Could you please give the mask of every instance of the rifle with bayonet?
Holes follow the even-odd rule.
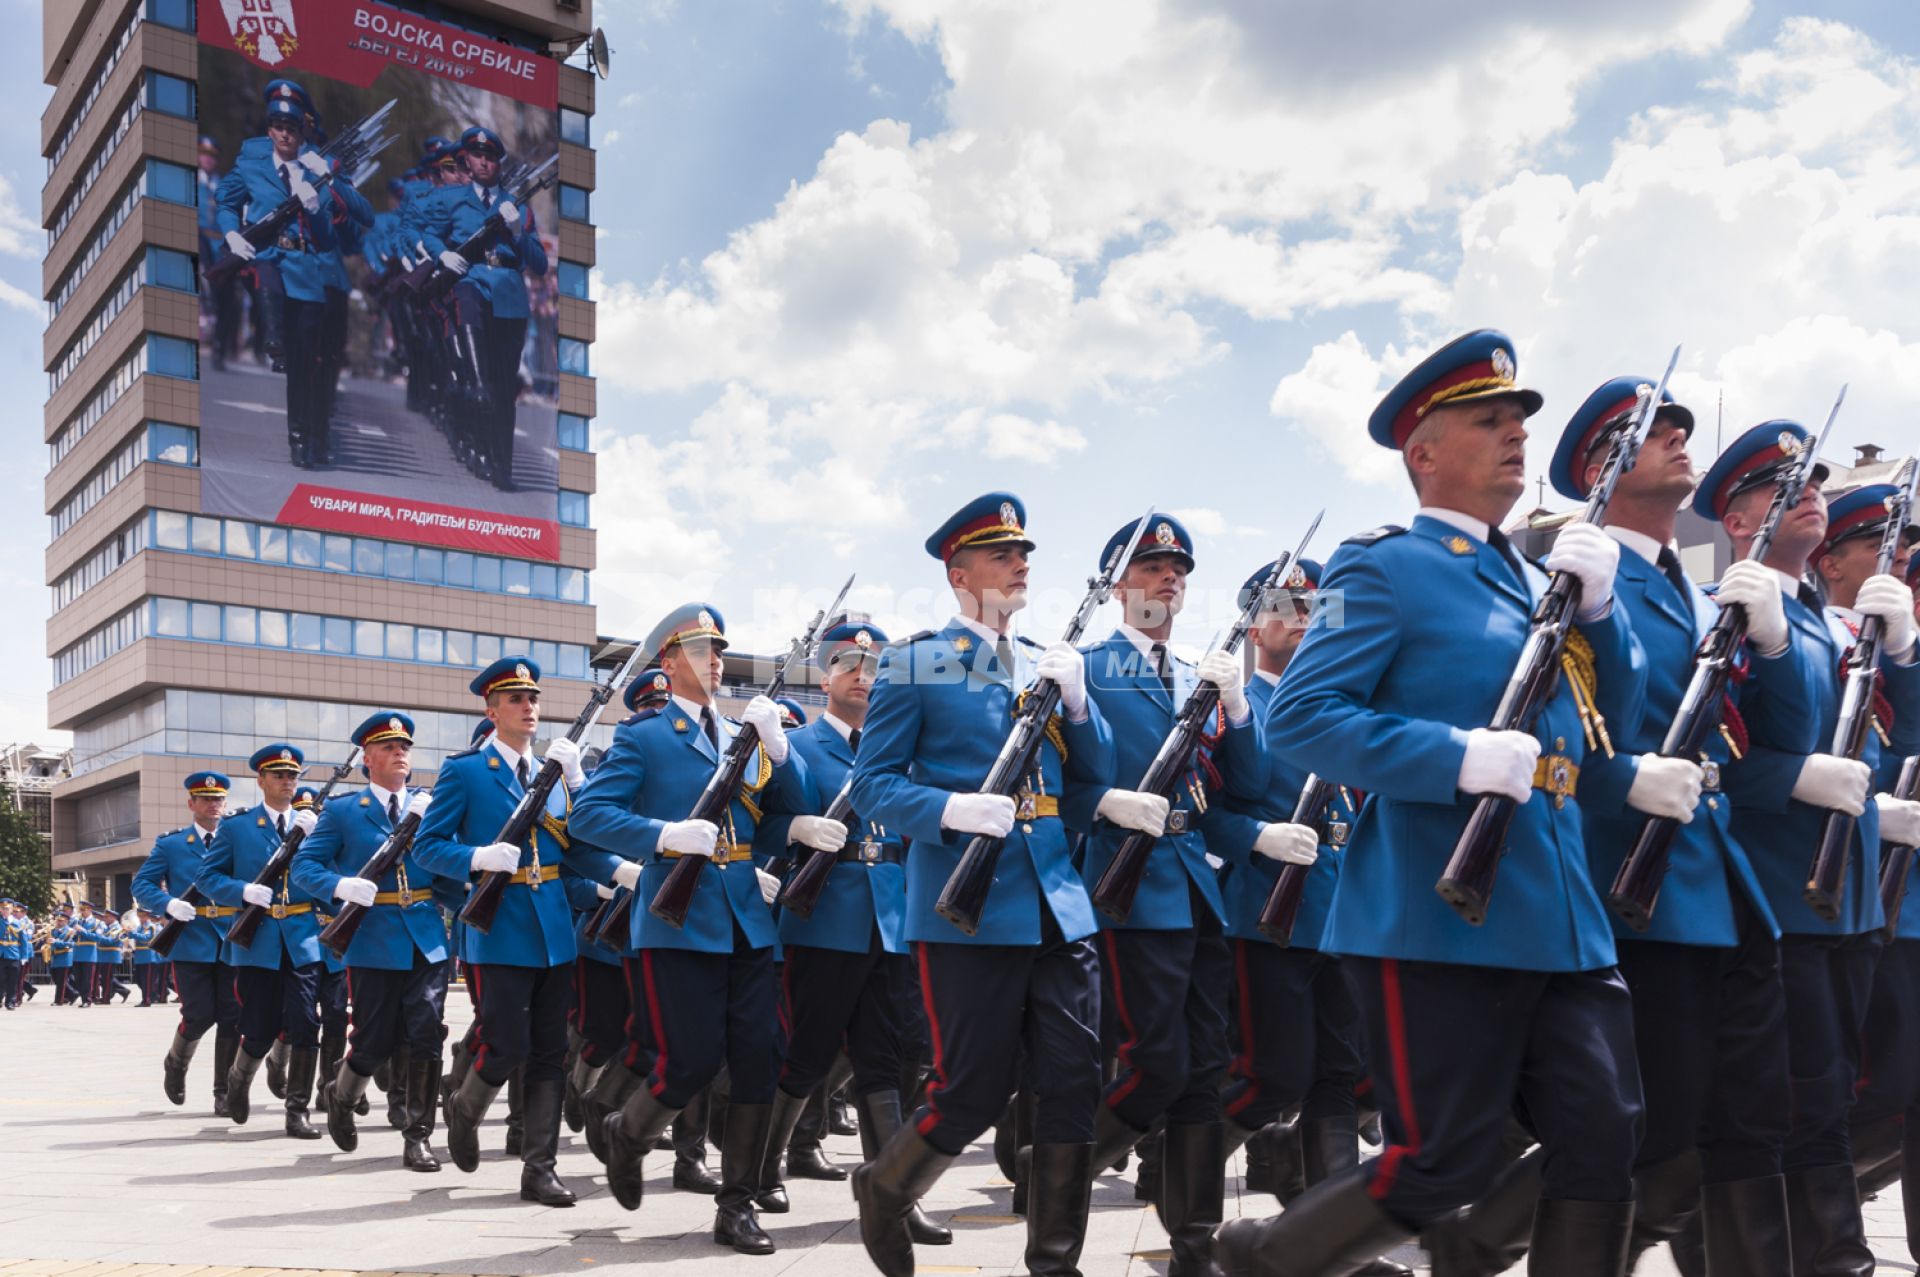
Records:
[[[1884,627],[1879,616],[1866,616],[1861,622],[1857,639],[1846,658],[1842,700],[1830,753],[1858,762],[1864,753],[1871,730],[1886,728],[1876,722],[1874,703],[1884,645]],[[1825,816],[1821,839],[1809,868],[1803,898],[1820,918],[1831,923],[1839,917],[1857,817],[1832,809]],[[1888,516],[1876,558],[1875,575],[1889,574],[1912,513],[1916,484],[1920,479],[1920,458],[1908,458],[1900,473],[1895,494],[1886,500]]]
[[[253,880],[253,885],[274,886],[287,872],[306,835],[306,830],[296,825],[286,832],[276,850]],[[249,947],[263,921],[270,913],[270,907],[249,903],[242,908],[227,932],[227,939],[238,946]],[[313,806],[316,811],[322,807],[333,790],[352,770],[362,752],[359,746],[354,746],[343,762],[339,764],[314,798]]]
[[[503,235],[511,238],[519,233],[519,227],[508,227],[499,210],[499,202],[510,202],[519,211],[524,211],[531,196],[557,182],[557,152],[533,168],[519,162],[500,180],[499,187],[506,192],[476,231],[451,250],[471,265],[482,263],[491,245]],[[402,277],[399,286],[428,302],[446,296],[462,276],[448,268],[436,257],[430,254]]]
[[[423,817],[421,813],[408,809],[376,852],[364,863],[355,876],[375,883],[399,866],[410,849]],[[344,957],[367,912],[372,907],[346,901],[320,933],[319,940],[338,957]],[[425,899],[431,893],[423,890],[420,894]]]
[[[1207,726],[1213,721],[1220,698],[1219,686],[1202,681],[1192,691],[1136,789],[1169,799],[1190,767]],[[1093,887],[1092,902],[1109,918],[1123,925],[1129,918],[1137,893],[1145,877],[1157,837],[1135,829],[1128,832]],[[1219,650],[1235,655],[1274,594],[1282,590],[1289,571],[1300,560],[1325,514],[1317,514],[1294,552],[1277,559],[1259,587],[1251,592]]]
[[[338,179],[355,185],[373,170],[370,163],[395,140],[385,132],[386,121],[398,103],[395,98],[346,129],[317,152],[328,160],[327,171],[313,175],[297,159],[288,163],[289,168],[307,179],[317,192]],[[265,217],[248,224],[238,232],[256,251],[271,247],[288,224],[300,216],[303,210],[299,198],[290,196]],[[208,283],[218,289],[249,263],[230,251],[203,269]]]
[[[1557,691],[1562,674],[1562,657],[1575,624],[1580,602],[1581,584],[1569,571],[1555,571],[1533,612],[1529,634],[1490,725],[1493,730],[1531,733],[1541,713]],[[1517,804],[1507,796],[1482,794],[1478,799],[1435,890],[1469,925],[1482,926]],[[1665,388],[1680,355],[1677,346],[1657,386],[1642,386],[1626,424],[1615,432],[1609,454],[1579,518],[1597,526],[1602,522],[1620,478],[1633,468],[1662,404]]]
[[[1052,679],[1040,678],[1033,684],[1015,712],[1012,726],[979,792],[1010,797],[1034,772],[1047,725],[1059,704],[1062,690]],[[973,836],[937,898],[935,911],[967,935],[975,935],[1006,839],[982,834]],[[1087,590],[1062,639],[1077,644],[1096,608],[1111,597],[1117,579],[1125,569],[1155,513],[1151,506],[1137,523],[1125,544],[1116,548],[1097,575],[1089,579]]]

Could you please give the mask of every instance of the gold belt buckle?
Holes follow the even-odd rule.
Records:
[[[882,855],[882,845],[870,838],[861,841],[858,851],[860,863],[871,865],[879,863]]]
[[[1170,834],[1183,834],[1187,832],[1189,827],[1190,813],[1184,809],[1178,809],[1169,812],[1166,828],[1166,832]]]
[[[1703,776],[1703,791],[1712,793],[1720,791],[1721,777],[1719,764],[1715,761],[1703,761],[1701,765]]]
[[[270,907],[269,912],[270,916],[276,920],[283,920],[286,916],[286,906],[282,904],[275,904]]]
[[[1023,789],[1018,796],[1015,817],[1018,821],[1031,821],[1037,817],[1037,800],[1030,790]]]
[[[1351,831],[1349,824],[1344,821],[1335,821],[1328,824],[1326,834],[1326,839],[1330,847],[1337,849],[1343,847],[1348,841]]]

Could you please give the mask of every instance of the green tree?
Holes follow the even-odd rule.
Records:
[[[50,847],[33,828],[27,816],[15,806],[6,786],[0,786],[0,894],[20,901],[34,918],[44,917],[52,902],[52,881]]]

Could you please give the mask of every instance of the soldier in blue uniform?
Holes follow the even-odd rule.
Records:
[[[134,908],[123,915],[123,931],[131,943],[131,960],[135,985],[142,996],[141,1007],[156,1005],[154,973],[156,969],[155,956],[151,949],[151,941],[157,930],[141,910]]]
[[[215,262],[224,238],[218,222],[217,194],[220,181],[221,147],[213,137],[200,135],[197,148],[198,240],[199,260],[204,263]],[[240,311],[239,277],[229,275],[220,286],[214,287],[203,281],[200,295],[202,313],[211,313],[213,324],[212,357],[214,370],[223,371],[237,352]]]
[[[777,992],[772,967],[776,936],[770,905],[780,884],[753,857],[754,830],[767,815],[806,811],[808,798],[806,766],[792,750],[772,699],[755,696],[737,725],[714,711],[726,641],[724,621],[716,609],[695,602],[675,609],[653,628],[645,645],[669,678],[673,699],[616,730],[612,745],[582,794],[574,818],[579,835],[618,857],[603,881],[635,892],[627,976],[635,997],[623,1067],[646,1078],[605,1121],[609,1189],[628,1211],[640,1206],[643,1157],[677,1114],[726,1066],[731,1080],[713,1239],[746,1254],[770,1254],[774,1249],[753,1209],[772,1116],[778,1060]],[[753,728],[759,741],[722,823],[686,818],[742,726]],[[708,858],[683,925],[676,928],[645,908],[682,856]]]
[[[431,1172],[440,1169],[429,1145],[437,1106],[449,954],[446,930],[435,901],[435,880],[410,853],[378,882],[356,876],[408,814],[427,812],[431,797],[425,790],[408,790],[414,720],[397,710],[378,710],[356,727],[350,740],[362,748],[368,786],[359,796],[331,800],[296,855],[291,875],[297,889],[313,899],[355,904],[368,910],[344,955],[354,1006],[349,1050],[322,1085],[329,1133],[342,1152],[358,1148],[354,1112],[380,1065],[394,1059],[389,1085],[403,1097],[403,1163],[410,1171]]]
[[[20,992],[23,968],[31,954],[31,925],[20,910],[19,903],[11,898],[0,898],[0,1004],[7,1010],[17,1009],[20,1004]]]
[[[423,871],[458,883],[489,871],[512,875],[489,932],[462,926],[457,943],[475,1001],[475,1045],[467,1071],[446,1103],[447,1141],[456,1167],[470,1173],[479,1166],[478,1126],[498,1092],[524,1064],[525,1111],[520,1197],[548,1206],[571,1206],[576,1198],[554,1171],[563,1096],[569,982],[576,954],[571,910],[558,880],[562,859],[595,881],[605,881],[608,857],[571,840],[567,832],[571,796],[583,781],[578,746],[561,736],[539,761],[531,753],[540,718],[539,666],[527,657],[507,656],[484,669],[469,686],[483,700],[493,731],[481,746],[449,757],[438,772],[432,803],[415,840],[412,858]],[[544,760],[558,763],[564,775],[524,844],[495,842]]]
[[[76,904],[74,919],[73,967],[71,981],[75,1005],[84,1007],[94,1005],[96,998],[95,966],[98,959],[98,949],[101,933],[93,912],[92,902],[83,900]]]
[[[73,1005],[72,970],[75,935],[72,910],[64,907],[55,911],[54,920],[49,932],[48,963],[49,980],[54,986],[54,1005]]]
[[[1072,862],[1060,805],[1087,788],[1113,784],[1114,752],[1108,725],[1087,694],[1083,656],[1064,641],[1044,648],[1009,634],[1012,618],[1027,602],[1029,540],[1023,504],[1009,493],[990,493],[959,509],[925,542],[928,553],[943,564],[961,612],[939,632],[919,634],[887,650],[872,694],[851,791],[855,811],[911,840],[904,933],[916,956],[933,1045],[934,1077],[915,1120],[881,1136],[879,1155],[853,1173],[864,1246],[886,1277],[908,1277],[914,1268],[909,1213],[948,1166],[1003,1113],[1022,1079],[1036,1099],[1027,1220],[1027,1264],[1034,1273],[1072,1273],[1084,1239],[1101,1077],[1098,966],[1092,905]],[[1010,730],[1017,699],[1037,676],[1055,681],[1062,695],[1035,770],[1012,798],[979,790]],[[978,930],[970,937],[937,913],[934,902],[976,834],[1006,839]]]
[[[1880,821],[1870,788],[1882,756],[1879,740],[1870,731],[1863,762],[1822,753],[1832,741],[1839,708],[1841,659],[1854,640],[1844,617],[1824,611],[1803,575],[1830,527],[1819,472],[1797,508],[1783,519],[1764,562],[1775,574],[1792,643],[1814,671],[1816,724],[1810,749],[1775,748],[1755,741],[1727,771],[1726,787],[1734,803],[1733,834],[1746,851],[1781,930],[1781,972],[1785,992],[1792,1121],[1783,1152],[1795,1272],[1870,1272],[1852,1166],[1848,1115],[1860,1069],[1860,1042],[1883,920],[1878,889]],[[1744,432],[1710,468],[1693,499],[1696,514],[1719,521],[1742,557],[1772,500],[1772,477],[1810,445],[1808,432],[1792,421],[1769,421]],[[1920,714],[1920,674],[1912,644],[1912,592],[1893,576],[1868,576],[1851,602],[1855,611],[1883,616],[1889,639],[1881,669],[1895,715]],[[1829,923],[1803,899],[1808,870],[1828,814],[1836,809],[1858,817],[1839,917]]]
[[[131,884],[135,901],[148,910],[187,925],[169,954],[182,1019],[163,1062],[163,1088],[171,1104],[184,1105],[187,1069],[202,1037],[216,1027],[213,1091],[216,1115],[227,1116],[227,1074],[238,1048],[239,1006],[231,967],[226,960],[224,935],[235,909],[210,902],[196,906],[184,897],[200,875],[206,851],[223,816],[230,782],[225,775],[210,770],[191,773],[184,780],[190,817],[190,825],[160,836]]]
[[[1118,1068],[1097,1111],[1092,1169],[1096,1173],[1114,1164],[1157,1123],[1165,1123],[1161,1217],[1170,1234],[1175,1277],[1207,1272],[1211,1238],[1224,1209],[1219,1087],[1228,1059],[1226,1007],[1231,956],[1223,932],[1225,911],[1213,858],[1244,865],[1255,841],[1240,822],[1216,828],[1206,818],[1224,791],[1250,801],[1266,786],[1267,762],[1261,729],[1253,722],[1238,658],[1224,652],[1208,653],[1197,668],[1173,655],[1168,643],[1194,563],[1192,538],[1177,518],[1156,515],[1115,587],[1123,615],[1113,635],[1085,650],[1089,695],[1112,732],[1115,763],[1111,785],[1079,786],[1062,807],[1067,826],[1088,836],[1081,873],[1088,884],[1096,883],[1127,836],[1137,830],[1157,839],[1130,915],[1123,923],[1100,917],[1102,1004],[1117,1035]],[[1144,776],[1185,701],[1202,679],[1220,688],[1220,703],[1189,775],[1183,777],[1172,801],[1125,787]],[[1131,521],[1113,533],[1099,555],[1102,563],[1127,543],[1137,526]],[[1314,840],[1309,835],[1299,849],[1310,856]]]
[[[1504,1124],[1517,1096],[1547,1153],[1546,1185],[1532,1227],[1535,1270],[1579,1277],[1622,1270],[1632,1214],[1632,1166],[1642,1117],[1628,992],[1616,969],[1607,911],[1588,876],[1574,787],[1591,739],[1637,728],[1645,661],[1612,594],[1619,547],[1598,528],[1576,522],[1561,533],[1546,563],[1581,584],[1573,660],[1531,734],[1487,728],[1526,638],[1546,572],[1515,554],[1498,526],[1524,488],[1525,422],[1542,398],[1515,382],[1513,348],[1504,335],[1484,329],[1451,342],[1406,375],[1370,417],[1370,437],[1400,451],[1422,507],[1409,529],[1386,529],[1346,542],[1330,560],[1321,589],[1343,595],[1343,624],[1311,628],[1273,695],[1267,722],[1269,748],[1285,762],[1368,792],[1344,859],[1324,947],[1341,955],[1356,996],[1387,1139],[1381,1157],[1313,1187],[1272,1222],[1234,1221],[1221,1229],[1215,1253],[1230,1274],[1349,1272],[1483,1193],[1498,1167]],[[1482,926],[1470,926],[1433,891],[1478,795],[1499,794],[1516,804],[1496,896]]]
[[[197,885],[216,903],[238,909],[253,904],[269,911],[249,945],[227,944],[240,1004],[240,1046],[228,1074],[228,1116],[238,1125],[250,1117],[250,1086],[264,1059],[284,1031],[290,1051],[285,1096],[285,1132],[292,1139],[318,1139],[320,1134],[307,1120],[318,1066],[319,1025],[318,986],[323,968],[312,902],[294,890],[286,872],[274,884],[254,881],[294,827],[312,828],[313,812],[296,812],[291,804],[304,764],[304,753],[287,742],[275,742],[259,749],[248,759],[260,789],[262,803],[226,816],[206,850]]]
[[[497,182],[506,150],[498,134],[477,125],[463,132],[459,149],[471,179],[467,184],[444,187],[419,208],[415,220],[429,252],[462,278],[452,294],[455,348],[484,394],[476,405],[482,420],[476,451],[480,474],[502,490],[512,489],[515,409],[520,387],[519,368],[530,312],[525,275],[543,276],[549,267],[530,209],[518,209]],[[464,259],[454,248],[491,223],[495,230],[479,260]]]

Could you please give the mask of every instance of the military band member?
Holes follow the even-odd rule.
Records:
[[[54,984],[54,1005],[73,1005],[72,972],[74,938],[75,932],[71,910],[63,908],[56,911],[49,935],[47,964],[50,982]]]
[[[563,737],[549,745],[544,759],[559,762],[564,777],[523,845],[494,842],[534,780],[540,761],[531,755],[541,713],[540,667],[528,658],[509,655],[486,668],[469,685],[483,699],[493,730],[483,745],[449,757],[438,772],[432,803],[414,843],[413,860],[428,873],[455,881],[490,872],[512,874],[489,932],[462,926],[458,945],[475,1001],[475,1046],[467,1072],[446,1105],[448,1148],[457,1168],[470,1173],[479,1166],[478,1125],[513,1072],[524,1066],[525,1110],[520,1197],[547,1206],[571,1206],[576,1197],[554,1173],[564,1087],[567,1012],[575,951],[572,914],[558,879],[562,858],[596,881],[605,879],[605,857],[569,842],[566,832],[572,795],[583,780],[577,745]]]
[[[854,810],[913,842],[907,868],[906,938],[914,946],[933,1045],[935,1075],[914,1121],[887,1135],[877,1157],[853,1173],[864,1246],[884,1275],[906,1277],[913,1271],[910,1211],[952,1162],[1002,1114],[1025,1073],[1036,1102],[1027,1221],[1027,1264],[1036,1273],[1072,1273],[1084,1239],[1101,1077],[1095,920],[1086,890],[1072,863],[1059,804],[1085,787],[1113,784],[1113,743],[1106,723],[1087,695],[1082,654],[1064,641],[1044,648],[1009,634],[1012,617],[1027,603],[1029,539],[1022,504],[1012,494],[992,492],[957,510],[925,543],[942,565],[961,611],[939,632],[916,635],[884,654],[853,772]],[[1016,700],[1037,676],[1058,684],[1061,710],[1017,799],[979,790],[1012,726]],[[970,937],[935,911],[936,899],[975,834],[1006,839],[977,932]]]
[[[426,812],[431,800],[427,791],[408,789],[414,720],[399,711],[379,710],[361,723],[352,734],[352,743],[362,748],[368,784],[359,796],[330,800],[296,855],[291,876],[297,889],[313,899],[354,904],[368,910],[344,955],[353,1004],[349,1049],[322,1087],[329,1134],[343,1152],[358,1148],[354,1111],[380,1065],[397,1059],[389,1084],[404,1096],[403,1165],[419,1173],[439,1170],[430,1143],[437,1106],[448,965],[447,932],[434,898],[434,879],[410,853],[377,882],[356,876],[407,815]]]
[[[605,1122],[609,1188],[623,1208],[639,1208],[643,1157],[679,1112],[726,1067],[730,1079],[714,1240],[746,1254],[771,1254],[775,1246],[760,1226],[754,1208],[772,1115],[778,1060],[777,991],[772,968],[776,936],[770,905],[780,883],[751,854],[755,830],[765,815],[806,810],[808,798],[806,766],[791,749],[774,701],[759,695],[749,702],[739,725],[753,727],[759,742],[722,824],[687,818],[740,728],[714,710],[726,643],[724,619],[713,608],[695,603],[676,608],[655,627],[645,644],[670,679],[673,700],[616,730],[614,741],[581,797],[573,819],[580,836],[621,858],[604,881],[635,892],[629,941],[639,954],[627,964],[636,1003],[623,1065],[646,1079]],[[673,927],[646,908],[681,856],[708,857],[713,871],[702,873],[683,926]]]
[[[1614,920],[1619,967],[1631,991],[1647,1120],[1635,1168],[1634,1253],[1679,1235],[1698,1202],[1710,1273],[1760,1275],[1789,1273],[1788,1226],[1780,1157],[1791,1105],[1777,923],[1749,856],[1732,831],[1737,809],[1720,784],[1738,746],[1804,751],[1814,748],[1816,672],[1803,649],[1791,645],[1778,579],[1766,565],[1742,560],[1726,569],[1713,600],[1688,578],[1672,545],[1677,511],[1695,485],[1688,445],[1694,416],[1667,395],[1634,468],[1620,477],[1604,523],[1622,547],[1614,597],[1648,656],[1647,708],[1636,731],[1613,730],[1614,757],[1591,757],[1582,772],[1579,797],[1593,882],[1607,888],[1649,816],[1679,820],[1656,910],[1644,933]],[[1699,643],[1726,604],[1739,604],[1747,617],[1746,672],[1700,759],[1661,758],[1660,744],[1681,707]],[[1619,377],[1598,387],[1571,417],[1555,452],[1550,474],[1557,492],[1585,501],[1618,434],[1629,424],[1643,378]]]
[[[1371,415],[1374,442],[1399,450],[1422,507],[1412,525],[1351,539],[1332,556],[1321,589],[1341,592],[1343,624],[1310,629],[1273,696],[1267,721],[1269,747],[1281,759],[1369,794],[1344,859],[1325,947],[1341,954],[1357,998],[1388,1143],[1379,1159],[1313,1187],[1273,1222],[1236,1221],[1222,1228],[1216,1252],[1229,1273],[1349,1272],[1482,1193],[1495,1173],[1507,1114],[1518,1096],[1548,1152],[1546,1183],[1534,1224],[1535,1270],[1576,1275],[1620,1272],[1632,1214],[1631,1170],[1641,1117],[1629,994],[1613,965],[1615,948],[1599,892],[1588,879],[1574,784],[1600,717],[1630,732],[1646,682],[1642,655],[1611,595],[1619,547],[1598,528],[1576,522],[1561,533],[1546,564],[1579,580],[1576,659],[1531,734],[1487,728],[1525,641],[1546,574],[1516,554],[1498,527],[1525,486],[1525,422],[1542,398],[1515,382],[1512,345],[1503,335],[1484,329],[1451,342],[1406,375]],[[1482,927],[1468,925],[1433,889],[1479,795],[1501,795],[1516,804],[1496,894]]]
[[[1858,1074],[1860,1041],[1883,919],[1878,889],[1879,813],[1871,797],[1872,774],[1881,761],[1880,741],[1869,731],[1864,762],[1827,755],[1839,713],[1841,661],[1854,640],[1844,617],[1825,613],[1803,576],[1830,529],[1820,469],[1800,502],[1781,522],[1764,563],[1775,572],[1792,642],[1815,672],[1816,725],[1810,750],[1779,749],[1756,743],[1728,771],[1727,787],[1734,803],[1733,834],[1746,849],[1782,931],[1781,970],[1785,996],[1793,1120],[1783,1151],[1795,1273],[1870,1271],[1872,1261],[1863,1236],[1849,1141],[1849,1111]],[[1744,554],[1772,499],[1771,477],[1810,444],[1808,432],[1793,422],[1772,420],[1743,433],[1713,465],[1695,493],[1694,510],[1725,527],[1737,556]],[[1867,576],[1851,603],[1856,612],[1882,616],[1887,638],[1881,674],[1895,713],[1920,713],[1920,667],[1914,664],[1911,590],[1892,576]],[[1803,899],[1809,863],[1819,845],[1826,816],[1835,809],[1858,817],[1838,918],[1827,922]]]
[[[95,1004],[95,967],[101,933],[94,915],[92,902],[83,900],[76,903],[73,924],[73,961],[71,983],[75,1005],[86,1007]]]
[[[145,1007],[155,1005],[155,973],[157,969],[156,957],[151,948],[151,941],[157,930],[140,909],[130,909],[122,924],[132,944],[132,956],[133,974],[142,999],[138,1006]]]
[[[17,1009],[20,1003],[20,991],[23,970],[31,954],[32,928],[18,902],[10,898],[0,898],[0,1004],[8,1010]]]

